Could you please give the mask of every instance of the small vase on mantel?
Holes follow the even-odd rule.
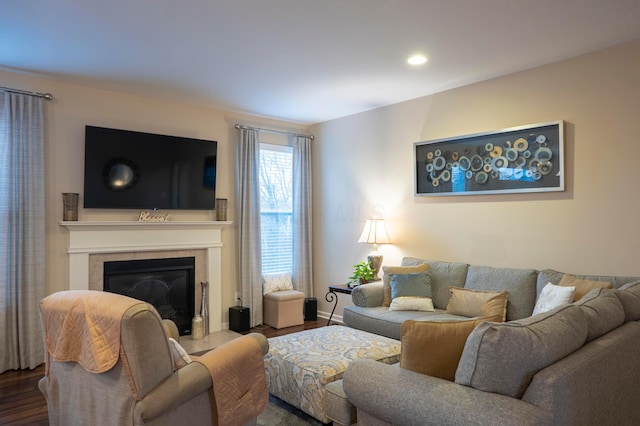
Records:
[[[200,316],[202,317],[203,325],[203,333],[206,337],[209,333],[209,322],[208,307],[207,294],[208,286],[208,282],[200,282],[201,286],[201,305]]]

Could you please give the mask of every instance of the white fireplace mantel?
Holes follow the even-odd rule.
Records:
[[[233,223],[229,221],[179,221],[157,222],[119,221],[64,221],[59,223],[68,229],[69,233],[69,290],[89,290],[89,254],[182,250],[197,249],[206,249],[206,273],[209,284],[209,311],[210,331],[222,330],[221,252],[223,245],[221,235],[222,228]]]

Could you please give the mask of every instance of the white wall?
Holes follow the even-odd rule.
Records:
[[[495,266],[549,268],[578,273],[640,275],[636,259],[640,230],[636,214],[640,205],[635,189],[640,181],[640,144],[636,143],[640,86],[640,41],[565,61],[317,125],[308,130],[293,124],[242,116],[237,114],[84,87],[0,70],[0,85],[54,94],[56,100],[46,103],[47,249],[47,293],[67,288],[67,232],[58,225],[62,211],[61,192],[83,192],[83,126],[87,124],[218,140],[219,155],[218,196],[229,198],[231,217],[234,210],[234,123],[241,122],[314,134],[314,282],[320,311],[330,312],[330,304],[323,299],[329,284],[346,282],[354,263],[364,260],[371,247],[357,243],[365,218],[382,212],[394,245],[380,246],[387,265],[398,264],[404,255]],[[565,171],[567,191],[560,193],[461,196],[431,198],[413,196],[413,142],[565,119]],[[234,305],[235,277],[235,225],[223,231],[223,305]],[[133,220],[138,211],[80,211],[80,220]],[[210,212],[172,213],[176,219],[193,220],[212,219]],[[347,298],[341,295],[337,315]]]
[[[47,273],[47,294],[68,288],[68,256],[66,252],[68,241],[67,230],[58,224],[62,219],[62,192],[80,192],[80,206],[83,201],[84,148],[84,125],[93,125],[213,140],[218,140],[218,152],[217,197],[229,199],[229,219],[233,220],[234,209],[235,153],[235,123],[300,132],[306,131],[301,125],[264,119],[177,103],[107,91],[35,77],[0,70],[0,86],[10,87],[39,92],[52,92],[54,101],[45,102],[46,134],[46,219]],[[236,272],[235,267],[235,225],[223,229],[222,271],[223,323],[229,321],[226,307],[235,305]],[[137,220],[139,210],[85,210],[80,208],[79,220]],[[174,220],[214,220],[213,213],[208,211],[168,211]]]
[[[316,125],[309,130],[317,136],[314,145],[314,182],[315,282],[317,295],[324,295],[329,284],[346,282],[354,264],[364,259],[371,248],[356,242],[366,218],[377,212],[383,213],[393,245],[381,246],[385,265],[398,264],[404,255],[493,266],[551,268],[566,272],[599,274],[640,275],[640,265],[637,260],[640,231],[637,215],[640,205],[637,188],[640,183],[640,158],[638,101],[640,97],[640,45],[639,41],[554,64]],[[439,197],[414,197],[413,143],[556,120],[565,120],[565,192],[524,194]],[[328,311],[331,306],[319,297],[320,310]]]

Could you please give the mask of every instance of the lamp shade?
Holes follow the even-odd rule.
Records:
[[[387,234],[384,224],[384,219],[375,218],[373,219],[367,219],[362,233],[358,241],[358,242],[362,243],[375,244],[390,244],[391,242]]]

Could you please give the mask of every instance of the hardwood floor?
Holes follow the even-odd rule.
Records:
[[[37,386],[37,382],[44,374],[44,363],[42,365],[33,370],[27,370],[9,371],[0,375],[0,425],[49,425],[46,403],[44,396],[39,390]]]
[[[44,364],[32,370],[8,371],[0,375],[0,425],[37,425],[48,426],[48,416],[45,397],[38,389],[37,383],[44,374]],[[259,326],[249,331],[256,332],[263,334],[268,338],[279,336],[308,329],[318,328],[326,325],[326,319],[319,319],[315,321],[306,321],[304,325],[296,326],[278,330],[268,326]]]

